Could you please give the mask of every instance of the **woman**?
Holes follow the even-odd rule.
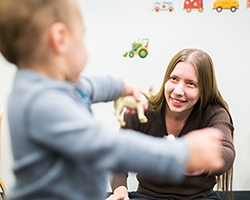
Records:
[[[171,183],[171,180],[159,179],[152,177],[144,177],[137,173],[137,178],[139,183],[137,191],[128,193],[126,185],[127,174],[114,174],[111,182],[111,186],[114,194],[118,195],[122,194],[126,196],[124,199],[178,199],[182,200],[197,199],[222,199],[219,194],[213,191],[214,186],[217,182],[219,188],[225,191],[228,199],[232,199],[232,168],[235,157],[235,150],[233,142],[233,131],[234,129],[231,115],[227,104],[219,92],[217,84],[212,60],[208,54],[203,51],[195,49],[183,49],[173,57],[168,66],[160,89],[158,93],[149,99],[149,109],[145,112],[149,122],[143,124],[139,122],[137,116],[130,113],[125,114],[126,125],[124,128],[137,130],[156,137],[163,137],[171,134],[177,137],[181,137],[187,134],[191,131],[208,127],[213,127],[221,130],[225,136],[222,145],[223,159],[225,163],[224,167],[218,171],[192,170],[183,172],[186,176],[181,184],[177,185]]]

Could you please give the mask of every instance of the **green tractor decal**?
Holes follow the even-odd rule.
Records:
[[[125,53],[125,54],[122,56],[127,57],[128,54],[131,59],[132,57],[133,59],[134,55],[138,55],[142,58],[144,58],[149,54],[148,49],[148,44],[149,40],[147,39],[143,39],[140,41],[139,39],[138,43],[134,42],[133,44],[132,42],[132,50],[129,50],[131,51]]]

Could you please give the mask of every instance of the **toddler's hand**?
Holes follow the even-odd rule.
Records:
[[[224,162],[222,158],[222,140],[223,136],[222,132],[218,129],[214,128],[203,128],[205,129],[196,130],[189,133],[185,136],[189,144],[190,150],[190,154],[189,159],[187,165],[186,171],[193,170],[193,169],[200,170],[205,170],[209,171],[218,170],[222,168],[224,164]]]

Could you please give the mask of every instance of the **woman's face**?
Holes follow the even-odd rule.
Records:
[[[165,84],[165,95],[166,101],[168,105],[169,112],[175,114],[183,114],[185,113],[189,115],[191,112],[194,106],[199,99],[198,79],[197,76],[195,68],[192,64],[184,62],[179,62],[174,69],[171,74],[169,79]]]

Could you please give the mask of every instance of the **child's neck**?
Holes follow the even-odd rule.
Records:
[[[23,64],[18,66],[19,69],[29,69],[48,77],[54,79],[64,81],[66,81],[66,76],[61,72],[63,71],[55,67],[43,65],[29,64]]]

